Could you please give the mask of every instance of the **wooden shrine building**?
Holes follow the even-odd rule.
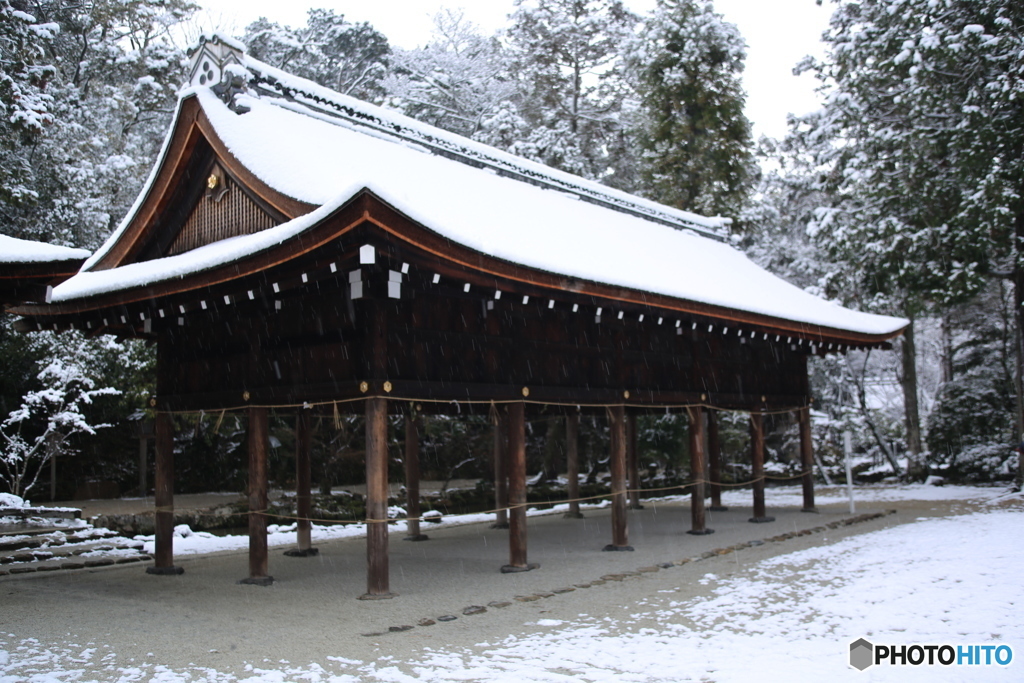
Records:
[[[53,286],[75,274],[90,254],[85,250],[58,246],[0,235],[0,314],[4,305],[30,302],[47,303],[51,300]]]
[[[813,508],[807,358],[811,354],[884,345],[907,325],[904,320],[853,312],[814,297],[760,269],[726,242],[726,221],[674,210],[531,162],[345,96],[255,61],[234,41],[212,35],[192,50],[191,78],[154,171],[129,216],[77,274],[54,289],[51,303],[17,307],[19,329],[76,329],[152,340],[157,345],[157,544],[155,572],[172,572],[173,411],[246,410],[249,419],[250,487],[250,582],[269,582],[266,536],[268,409],[297,413],[300,517],[309,515],[308,415],[356,410],[366,415],[368,597],[390,596],[388,571],[386,415],[414,410],[455,413],[471,406],[499,412],[506,435],[510,552],[505,571],[527,570],[524,418],[543,406],[572,416],[591,411],[610,416],[613,532],[609,549],[627,549],[626,425],[637,412],[670,410],[689,414],[695,480],[691,532],[704,533],[704,418],[720,408],[751,412],[755,469],[763,454],[762,411],[798,410],[803,434],[806,507]],[[407,466],[416,464],[416,421],[407,418]],[[755,489],[755,520],[764,519],[763,478]],[[309,548],[309,521],[299,524],[300,549]]]

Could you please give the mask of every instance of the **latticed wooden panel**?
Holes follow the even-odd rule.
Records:
[[[246,195],[237,185],[227,178],[223,178],[224,187],[217,193],[208,193],[202,196],[168,250],[168,255],[180,254],[227,238],[255,233],[274,226],[278,223]]]

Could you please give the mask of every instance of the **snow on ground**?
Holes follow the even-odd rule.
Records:
[[[95,643],[51,645],[0,632],[0,683],[108,680],[128,681],[202,681],[264,683],[307,680],[313,683],[493,681],[628,681],[656,683],[686,681],[818,681],[832,679],[922,681],[940,680],[1019,681],[1024,651],[1024,622],[1018,613],[1024,602],[1024,584],[1018,580],[1024,561],[1024,511],[990,507],[988,511],[948,518],[931,518],[765,559],[725,579],[709,572],[699,581],[712,589],[704,596],[679,600],[674,590],[652,593],[628,619],[584,615],[573,621],[545,619],[523,623],[522,631],[498,642],[454,650],[428,649],[403,661],[389,656],[370,663],[330,655],[331,668],[285,664],[251,667],[242,678],[202,666],[176,672],[155,662],[121,662],[110,646]],[[1007,644],[1015,650],[1010,666],[873,667],[861,674],[847,666],[849,642],[861,637],[882,644]],[[995,489],[944,490],[956,496],[994,498]],[[909,487],[903,495],[896,490],[875,490],[879,497],[930,495],[924,489]]]
[[[559,681],[750,681],[755,671],[762,680],[817,681],[857,673],[847,667],[848,643],[860,637],[889,644],[1008,644],[1024,655],[1024,626],[1018,612],[1024,601],[1024,589],[1017,577],[1024,558],[1021,530],[1024,513],[1000,511],[947,519],[932,519],[849,538],[836,544],[794,552],[761,562],[740,576],[723,580],[710,573],[703,578],[715,586],[712,597],[676,602],[669,597],[650,601],[651,610],[633,616],[632,623],[617,623],[595,618],[557,625],[464,652],[429,652],[417,662],[363,668],[368,680],[407,681],[500,680]],[[869,669],[862,680],[1016,680],[1018,661],[1007,667],[909,667]]]
[[[874,485],[854,488],[855,501],[860,504],[917,500],[948,500],[983,501],[999,498],[1005,489],[969,486]],[[227,551],[243,551],[248,549],[248,535],[225,535],[193,530],[183,523],[174,528],[174,554],[181,556]],[[312,541],[319,542],[366,536],[366,525],[361,523],[339,523],[325,525],[313,524]],[[803,490],[796,486],[771,487],[766,490],[766,504],[769,510],[774,507],[801,507]],[[436,522],[428,512],[421,525],[425,529],[455,526],[493,521],[493,514],[442,515]],[[284,525],[270,524],[268,528],[268,543],[271,548],[296,544],[296,524]],[[815,498],[817,505],[847,504],[847,496],[845,487],[818,487]],[[751,490],[746,488],[723,490],[722,501],[724,505],[739,507],[751,505]],[[527,516],[561,514],[568,510],[568,504],[559,504],[547,509],[528,508]],[[141,535],[133,538],[143,543],[143,552],[149,554],[156,552],[154,535]],[[682,503],[689,501],[689,493],[650,499],[651,502]],[[392,533],[407,534],[406,521],[398,519],[389,527]],[[590,503],[581,503],[581,510],[609,507],[608,499]],[[82,535],[83,520],[59,524],[72,527],[78,535]],[[401,508],[391,508],[392,516],[405,514]],[[42,520],[49,526],[58,526],[58,520]],[[107,529],[96,529],[97,534]]]
[[[855,503],[876,503],[880,502],[953,500],[972,501],[985,501],[1002,496],[1008,487],[987,487],[954,485],[936,486],[921,484],[895,485],[853,486]],[[766,488],[766,504],[778,507],[802,507],[802,488],[795,486]],[[848,502],[846,486],[815,486],[815,505],[844,504]],[[732,489],[723,491],[722,499],[723,505],[751,505],[751,489]]]
[[[941,487],[920,485],[892,486],[879,485],[867,487],[854,487],[855,501],[863,503],[908,500],[950,500],[981,501],[997,497],[1002,493],[1003,489],[968,486],[945,486]],[[248,548],[248,535],[217,535],[207,532],[194,532],[186,524],[175,527],[174,551],[176,555],[189,555],[231,550],[244,550]],[[366,524],[313,525],[312,538],[314,542],[366,536]],[[768,507],[800,507],[802,503],[802,490],[798,487],[787,486],[766,489],[766,503]],[[438,522],[424,522],[425,529],[493,521],[493,514],[478,513],[461,515],[446,515]],[[268,525],[268,542],[271,547],[295,544],[296,525]],[[846,490],[842,487],[821,487],[816,492],[815,500],[818,505],[847,504]],[[734,489],[723,492],[722,501],[724,505],[740,507],[751,505],[751,489]],[[568,504],[560,504],[548,509],[529,508],[527,516],[561,514],[568,510]],[[689,501],[689,494],[663,497],[653,500],[668,503]],[[144,552],[152,554],[155,550],[154,536],[135,537],[146,544]],[[391,527],[392,533],[407,533],[406,522],[398,520]],[[606,507],[611,503],[606,500],[593,504],[581,503],[581,509],[592,509]]]
[[[248,535],[219,535],[208,532],[194,532],[187,524],[174,527],[174,555],[190,555],[232,550],[247,550],[249,545]],[[340,523],[329,525],[312,524],[312,542],[320,542],[348,538],[362,537],[366,535],[366,525],[362,523]],[[432,528],[458,526],[467,524],[492,522],[495,515],[483,513],[436,516],[429,512],[423,515],[424,522],[420,524],[424,531]],[[271,547],[295,544],[297,524],[286,525],[268,524],[268,543]],[[526,515],[531,516],[561,513],[569,508],[567,504],[544,510],[529,508]],[[144,553],[155,553],[155,536],[136,536],[135,540],[144,542]],[[407,533],[407,523],[403,520],[396,520],[389,528],[392,533]],[[582,504],[581,509],[593,509],[609,506],[609,502],[603,501],[596,504]],[[391,512],[404,515],[405,511],[400,508],[390,508]]]

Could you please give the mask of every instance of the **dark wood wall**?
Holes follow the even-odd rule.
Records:
[[[706,402],[725,407],[799,406],[806,402],[806,356],[788,344],[715,328],[710,334],[705,325],[663,315],[656,310],[622,313],[607,302],[588,300],[574,302],[533,297],[523,304],[523,294],[505,290],[497,300],[493,291],[474,286],[466,293],[461,282],[434,283],[430,272],[408,274],[403,278],[401,300],[386,297],[387,268],[363,268],[364,297],[352,301],[347,268],[339,269],[337,275],[279,297],[270,295],[267,281],[253,286],[265,294],[223,305],[213,296],[206,312],[193,313],[183,325],[167,325],[159,334],[159,395],[171,409],[212,409],[253,404],[279,405],[335,400],[384,393],[400,398],[488,401],[522,398],[526,387],[529,400],[585,404],[627,401],[640,406]]]

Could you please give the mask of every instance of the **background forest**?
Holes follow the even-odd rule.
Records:
[[[812,358],[817,458],[824,477],[841,470],[841,433],[852,432],[859,477],[987,481],[1019,479],[1022,312],[1024,288],[1024,5],[1010,0],[835,0],[825,58],[794,65],[820,79],[821,110],[792,121],[786,138],[753,140],[740,81],[745,59],[744,38],[705,1],[661,0],[650,16],[636,16],[617,0],[520,0],[504,31],[486,36],[455,12],[440,14],[429,45],[401,50],[375,29],[325,9],[310,10],[305,27],[256,21],[239,37],[258,59],[340,91],[531,159],[686,210],[733,218],[733,242],[760,265],[814,293],[863,310],[902,316],[914,322],[893,350]],[[184,0],[0,0],[0,234],[95,250],[124,217],[149,173],[174,111],[198,6]],[[13,333],[11,316],[1,316],[0,332],[0,490],[48,498],[50,457],[59,460],[55,497],[140,493],[138,439],[154,377],[152,349],[132,340]],[[245,419],[217,414],[179,417],[176,451],[179,492],[245,487]],[[425,478],[488,477],[492,427],[486,415],[428,419],[423,453]],[[685,480],[688,458],[685,419],[653,414],[638,421],[640,461],[653,481]],[[324,487],[362,480],[360,419],[325,420],[316,434],[314,479]],[[545,478],[564,470],[564,424],[555,415],[530,422],[529,469]],[[782,415],[769,423],[768,468],[780,474],[798,471],[795,424]],[[745,415],[723,417],[726,478],[740,480],[750,467]],[[291,419],[281,416],[272,432],[271,479],[283,487],[293,478]],[[580,449],[591,480],[597,480],[608,452],[603,419],[583,418]],[[401,428],[393,425],[395,479],[400,479]]]

